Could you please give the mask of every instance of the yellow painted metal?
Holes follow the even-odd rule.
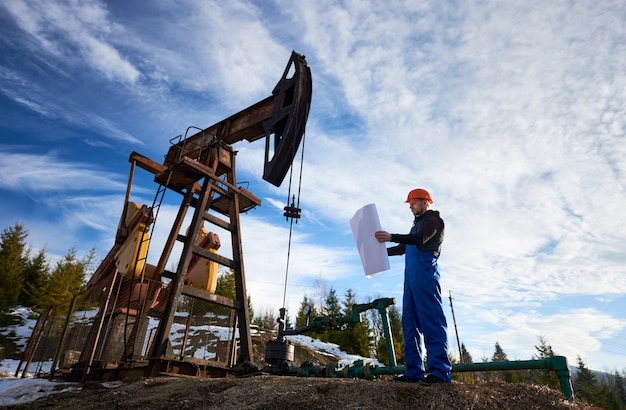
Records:
[[[131,275],[136,277],[140,276],[144,267],[148,250],[149,241],[150,237],[148,231],[149,225],[146,221],[142,221],[129,233],[120,248],[115,257],[115,263],[117,270],[123,274]],[[128,223],[135,217],[142,207],[141,205],[130,201],[127,206],[126,219],[123,226],[128,226]],[[120,225],[123,223],[120,220]]]
[[[218,263],[201,257],[195,257],[195,262],[186,275],[184,283],[195,288],[203,290],[213,294],[216,290],[218,271]],[[197,245],[209,250],[212,253],[216,253],[220,245],[218,236],[202,227],[201,235],[197,241]]]
[[[218,264],[212,261],[200,257],[199,260],[196,264],[187,274],[185,280],[185,284],[212,293],[214,293],[216,289],[218,272]],[[217,250],[213,249],[208,249],[212,253],[217,253]]]

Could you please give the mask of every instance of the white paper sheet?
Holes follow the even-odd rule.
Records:
[[[374,235],[375,232],[381,230],[380,222],[375,204],[368,204],[357,211],[350,221],[352,231],[358,249],[365,274],[368,278],[379,273],[390,269],[386,246],[384,242],[378,242]]]

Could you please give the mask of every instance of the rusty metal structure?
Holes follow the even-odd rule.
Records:
[[[244,140],[251,142],[266,138],[263,179],[276,186],[280,186],[293,162],[304,134],[312,93],[311,73],[304,56],[293,52],[282,76],[270,96],[215,124],[192,135],[186,134],[175,139],[161,164],[134,151],[130,156],[130,169],[125,201],[114,245],[87,284],[88,298],[99,303],[98,312],[80,351],[73,353],[80,358],[71,365],[70,378],[86,380],[114,380],[130,375],[154,376],[166,372],[198,376],[228,376],[234,367],[252,361],[252,348],[239,215],[261,205],[261,200],[236,182],[236,152],[231,145]],[[181,194],[180,206],[156,265],[148,263],[147,254],[162,199],[166,189]],[[205,354],[209,359],[199,359],[188,354],[190,341],[194,336],[194,324],[200,317],[209,318],[221,328],[229,328],[228,337],[213,341],[217,353]],[[152,174],[158,187],[152,206],[137,204],[129,200],[137,167]],[[227,267],[235,274],[235,298],[229,298],[214,293],[217,266]],[[225,232],[230,239],[231,257],[217,253],[222,244],[215,230]],[[174,272],[167,269],[175,248],[181,251]],[[173,337],[181,340],[178,347],[173,346]]]

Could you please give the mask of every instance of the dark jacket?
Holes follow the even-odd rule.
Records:
[[[400,255],[404,255],[406,245],[415,245],[420,251],[429,252],[433,252],[435,257],[439,257],[444,237],[444,222],[440,216],[438,211],[432,210],[428,210],[421,215],[415,217],[414,224],[410,234],[391,234],[391,241],[400,244],[396,246],[388,248],[387,251],[389,256]]]

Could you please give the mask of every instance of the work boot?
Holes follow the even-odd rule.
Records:
[[[447,381],[431,374],[430,374],[424,379],[419,381],[420,384],[424,386],[432,386],[437,384],[441,384],[448,383]]]
[[[400,374],[402,375],[396,375],[393,377],[393,381],[395,382],[414,383],[418,383],[422,380],[421,379],[413,378],[409,377],[404,374]]]

